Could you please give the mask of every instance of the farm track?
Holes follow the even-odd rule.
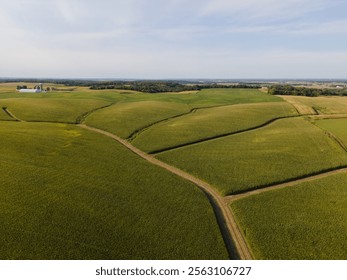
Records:
[[[6,107],[2,108],[5,113],[15,121],[22,122],[24,121],[18,118],[6,108],[4,108]]]
[[[136,148],[129,142],[109,132],[82,124],[78,124],[77,126],[109,137],[115,140],[130,150],[150,163],[165,169],[174,174],[193,183],[201,189],[207,196],[214,210],[221,231],[230,257],[233,259],[237,257],[241,259],[252,259],[252,255],[248,247],[241,231],[238,226],[234,216],[228,204],[225,200],[211,185],[179,169],[161,161],[150,155]],[[238,256],[235,256],[235,249],[236,249]]]
[[[304,178],[296,179],[286,182],[273,185],[253,190],[248,191],[241,193],[224,197],[225,202],[228,204],[236,200],[247,197],[252,195],[259,194],[270,191],[284,188],[297,185],[298,184],[311,181],[318,179],[324,178],[335,174],[338,174],[347,172],[347,167],[343,165],[343,167],[338,168],[317,174],[308,176]]]
[[[292,96],[280,96],[276,95],[279,97],[290,104],[295,108],[299,115],[319,115],[320,113],[314,108],[301,103],[295,100],[294,100]]]

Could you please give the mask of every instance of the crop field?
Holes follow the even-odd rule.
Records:
[[[223,106],[197,110],[189,114],[160,123],[151,127],[140,134],[134,139],[133,144],[146,152],[153,152],[163,150],[208,138],[212,138],[221,135],[249,129],[266,123],[276,118],[293,116],[297,114],[294,108],[286,102],[276,102],[274,103],[261,103]]]
[[[299,104],[312,108],[321,114],[347,114],[347,97],[331,97],[333,96],[325,97],[313,97],[293,96],[289,96],[285,98],[287,98],[291,101],[296,103]]]
[[[347,240],[346,236],[347,228],[347,173],[342,174],[334,175],[321,179],[303,183],[295,186],[251,196],[235,201],[231,206],[244,232],[256,259],[319,259],[323,260],[330,259],[347,260]]]
[[[211,207],[206,197],[193,185],[165,171],[145,162],[112,140],[70,125],[59,124],[0,122],[0,171],[1,175],[0,194],[0,218],[1,222],[0,233],[0,259],[185,259],[224,259],[228,256]]]
[[[100,111],[96,112],[86,119],[87,124],[112,132],[123,138],[128,138],[136,131],[146,126],[163,118],[168,118],[177,115],[186,113],[190,110],[188,106],[184,104],[170,102],[150,101],[142,101],[138,102],[119,103]]]
[[[51,84],[56,90],[48,93],[19,93],[15,91],[16,83],[0,83],[0,248],[0,259],[220,259],[253,257],[257,259],[346,259],[346,231],[347,129],[347,97],[278,97],[257,89],[211,89],[173,93],[145,93],[129,90],[92,90],[83,86],[70,87]],[[240,237],[232,232],[241,232]]]
[[[92,110],[96,108],[108,105],[109,103],[105,101],[89,99],[80,100],[52,99],[24,98],[19,98],[15,99],[0,99],[0,107],[5,107],[19,119],[27,121],[40,121],[63,122],[74,123],[78,117],[84,113]]]
[[[4,121],[10,121],[14,119],[6,113],[2,107],[0,107],[0,122],[1,120]]]
[[[314,123],[323,129],[330,132],[340,140],[341,140],[344,145],[347,146],[347,119],[326,119],[322,120],[319,120]]]
[[[345,151],[334,141],[327,136],[324,132],[307,121],[299,118],[279,120],[263,128],[255,130],[173,150],[159,154],[159,158],[187,171],[211,183],[223,194],[230,194],[289,180],[325,170],[347,165],[347,157]]]

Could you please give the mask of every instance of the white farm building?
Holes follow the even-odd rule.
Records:
[[[43,90],[43,84],[41,83],[39,84],[32,89],[19,89],[18,91],[22,93],[38,93],[45,92],[47,91]]]

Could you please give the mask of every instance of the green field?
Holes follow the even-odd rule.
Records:
[[[228,194],[256,188],[300,177],[341,166],[347,165],[347,156],[344,150],[321,130],[306,120],[299,118],[279,120],[263,128],[206,142],[158,154],[158,158],[185,170],[213,184],[222,194]]]
[[[251,247],[256,259],[319,259],[323,260],[330,259],[347,260],[347,240],[346,236],[347,228],[347,173],[344,173],[300,184],[296,186],[255,195],[234,202],[231,206]]]
[[[244,130],[264,124],[276,118],[293,116],[297,114],[294,108],[286,102],[276,102],[274,103],[261,103],[224,106],[197,110],[189,114],[163,122],[153,126],[139,134],[133,142],[134,145],[147,152],[152,152],[190,143],[208,138],[212,138],[219,135]]]
[[[57,124],[0,122],[0,171],[1,175],[0,194],[0,248],[0,259],[224,259],[228,256],[211,207],[205,195],[193,185],[159,168],[149,164],[110,139],[66,124]]]
[[[0,99],[0,107],[5,107],[19,119],[27,121],[40,121],[61,122],[74,123],[80,115],[97,108],[110,104],[109,102],[100,100],[90,99],[59,99],[47,98],[43,99],[35,98],[16,98],[14,99]]]
[[[11,117],[4,111],[2,107],[6,107],[5,106],[1,106],[0,109],[0,121],[8,121],[15,120]]]
[[[134,132],[152,123],[162,119],[189,112],[190,108],[185,104],[169,102],[151,101],[142,101],[138,102],[119,103],[110,107],[99,111],[89,116],[86,120],[86,124],[114,133],[123,138],[127,138]]]
[[[315,121],[315,124],[322,128],[323,129],[330,132],[339,139],[340,139],[345,146],[347,146],[347,119],[324,119],[326,120],[321,120]]]

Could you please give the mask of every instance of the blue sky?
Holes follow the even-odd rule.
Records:
[[[2,39],[0,45],[0,77],[102,78],[144,78],[148,79],[209,78],[347,78],[347,0],[125,0],[0,0],[0,33]]]

